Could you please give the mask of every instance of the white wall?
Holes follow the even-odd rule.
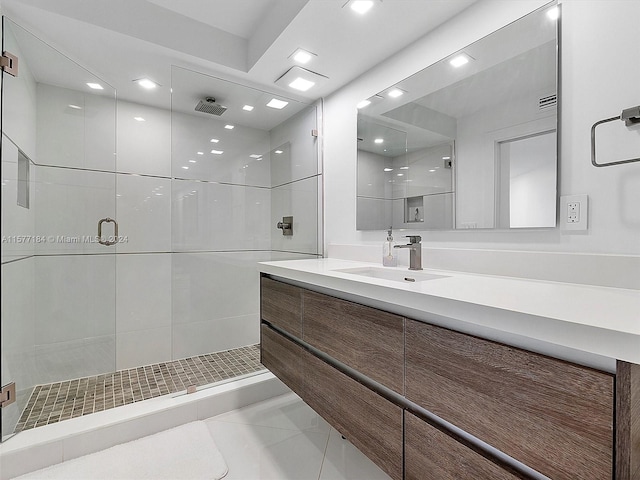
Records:
[[[640,63],[629,59],[640,58],[640,43],[636,39],[637,20],[640,16],[640,2],[620,0],[567,0],[562,3],[562,56],[560,193],[564,195],[587,193],[590,197],[589,231],[585,234],[569,234],[556,229],[521,230],[517,232],[481,231],[422,232],[423,242],[432,246],[514,250],[640,254],[640,211],[632,206],[640,204],[640,164],[597,169],[590,164],[589,130],[594,122],[617,115],[624,109],[638,104],[637,79],[640,75]],[[325,244],[381,243],[385,237],[384,232],[359,232],[355,230],[356,189],[356,103],[376,93],[543,5],[546,1],[528,0],[524,1],[490,0],[476,3],[446,24],[416,42],[399,54],[383,62],[325,100],[324,172],[325,176]],[[628,142],[637,140],[637,134],[629,133]]]

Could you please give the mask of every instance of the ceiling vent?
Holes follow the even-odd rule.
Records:
[[[228,108],[217,103],[216,102],[214,97],[208,97],[199,101],[194,110],[201,112],[218,116],[222,115]]]
[[[549,108],[556,107],[557,105],[557,94],[553,94],[551,95],[544,96],[539,98],[538,102],[538,106],[539,110],[545,110]]]

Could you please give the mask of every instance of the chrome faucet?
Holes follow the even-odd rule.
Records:
[[[410,263],[409,270],[422,270],[422,266],[421,255],[422,252],[421,237],[416,235],[417,236],[408,236],[410,244],[404,245],[395,245],[394,248],[406,248],[410,249]]]

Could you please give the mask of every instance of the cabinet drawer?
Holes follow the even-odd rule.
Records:
[[[267,325],[261,324],[261,363],[292,390],[300,395],[302,394],[304,375],[304,355],[306,352],[300,347],[268,327]]]
[[[305,369],[305,401],[321,416],[383,470],[394,479],[402,479],[403,467],[403,450],[402,409],[370,390],[366,387],[313,356],[308,354]]]
[[[608,479],[612,477],[613,459],[613,404],[614,376],[555,359],[415,321],[406,320],[406,396],[410,400],[547,476],[554,479]]]
[[[261,277],[261,318],[266,321],[298,337],[302,337],[302,289],[298,287],[264,277]]]
[[[481,479],[504,480],[515,480],[519,478],[487,459],[410,413],[405,412],[405,480],[422,480],[426,478],[442,480],[477,480]]]
[[[329,296],[304,290],[303,299],[304,340],[315,347],[372,379],[403,395],[404,359],[404,319],[396,315]]]

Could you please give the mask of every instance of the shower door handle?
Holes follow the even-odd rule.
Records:
[[[117,222],[113,219],[106,217],[108,218],[101,219],[98,223],[98,242],[103,245],[108,246],[113,245],[117,243],[118,235],[118,226]],[[111,240],[102,240],[102,223],[114,223],[114,234],[113,236],[114,240],[110,241]]]

